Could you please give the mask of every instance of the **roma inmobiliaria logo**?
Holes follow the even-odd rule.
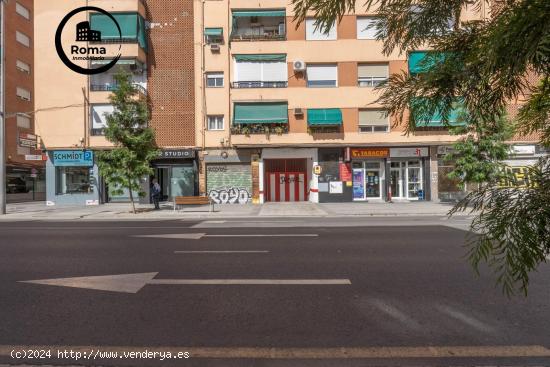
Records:
[[[60,58],[65,65],[72,70],[78,73],[86,75],[90,75],[102,73],[107,71],[116,65],[121,56],[121,49],[123,41],[121,27],[113,15],[106,11],[100,8],[91,6],[87,6],[77,8],[68,13],[62,20],[57,29],[55,37],[55,42],[56,50]],[[118,31],[118,37],[114,37],[110,36],[108,40],[103,40],[101,31],[92,29],[94,23],[88,20],[77,22],[75,26],[67,26],[71,19],[81,13],[85,14],[87,20],[90,13],[101,17],[101,22],[102,27],[106,27]],[[99,67],[92,67],[92,63],[100,65]],[[72,41],[63,43],[67,38]],[[88,67],[81,66],[87,62]],[[105,64],[104,60],[111,60]],[[118,46],[118,54],[115,53]],[[67,36],[64,32],[69,32]]]

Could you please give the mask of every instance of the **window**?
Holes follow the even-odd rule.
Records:
[[[22,114],[18,114],[16,115],[17,127],[28,129],[32,128],[31,127],[31,120],[29,116],[27,115]]]
[[[24,100],[29,101],[31,100],[31,92],[23,88],[17,87],[16,90],[16,96]]]
[[[207,118],[208,126],[208,130],[224,130],[224,116],[222,115],[208,115]]]
[[[388,64],[385,63],[381,64],[358,64],[358,86],[363,87],[374,87],[387,80],[389,72]]]
[[[372,40],[376,39],[376,34],[378,31],[376,24],[378,20],[376,17],[357,17],[357,39],[363,39]]]
[[[22,5],[17,2],[16,3],[16,13],[29,20],[30,18],[30,13],[28,9]]]
[[[93,193],[92,177],[90,173],[91,167],[86,167],[75,166],[73,167],[56,167],[56,195],[75,194],[86,194]]]
[[[18,31],[16,31],[16,41],[20,43],[27,47],[30,47],[30,38],[26,35]]]
[[[107,126],[107,116],[113,112],[115,108],[111,105],[105,104],[99,105],[91,105],[91,131],[92,135],[104,135],[104,130]]]
[[[223,73],[218,72],[216,73],[211,72],[213,73],[206,73],[206,86],[209,87],[223,87],[224,85],[224,77]]]
[[[286,62],[286,55],[271,54],[265,55],[235,55],[235,83],[232,84],[236,88],[264,88],[287,87],[288,69]]]
[[[31,68],[29,64],[26,63],[19,60],[16,60],[16,68],[21,71],[30,74],[31,70],[30,68]]]
[[[204,31],[205,43],[208,44],[222,44],[223,42],[223,28],[219,27],[221,28],[205,28]]]
[[[317,27],[316,20],[311,18],[306,20],[306,40],[337,40],[337,34],[336,27],[333,25],[327,34],[319,27]]]
[[[307,87],[337,87],[337,64],[325,64],[323,65],[307,65]]]
[[[386,116],[384,110],[378,110],[373,109],[369,110],[359,110],[359,132],[362,133],[385,132],[389,132],[389,127],[388,116]]]

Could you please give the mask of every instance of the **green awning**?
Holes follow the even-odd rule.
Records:
[[[343,120],[341,110],[337,108],[332,108],[328,109],[307,109],[307,117],[308,125],[313,126],[320,126],[341,125]]]
[[[285,10],[245,10],[241,11],[233,11],[232,14],[233,17],[255,17],[253,16],[260,17],[285,17],[286,13]]]
[[[409,73],[416,74],[428,71],[433,65],[439,61],[443,61],[444,54],[431,51],[411,51],[408,55],[408,63]]]
[[[443,121],[443,116],[441,110],[437,108],[430,116],[428,101],[425,99],[419,98],[411,103],[411,110],[417,127],[433,127],[456,126],[462,126],[466,125],[466,112],[462,103],[458,101],[453,103],[453,107],[449,114],[447,126]]]
[[[234,108],[233,124],[252,124],[283,123],[288,123],[288,104],[286,103],[276,102],[278,103],[235,103]]]
[[[147,42],[145,30],[145,20],[137,13],[112,13],[111,15],[115,18],[120,27],[122,38],[129,39],[135,39],[143,49],[147,50]],[[93,30],[100,31],[102,40],[114,40],[118,39],[120,35],[117,27],[110,17],[99,13],[92,13],[90,16],[90,28]]]
[[[240,54],[238,55],[234,55],[234,57],[237,62],[254,61],[259,62],[264,61],[268,61],[275,62],[273,61],[285,62],[286,60],[286,54]]]
[[[221,28],[205,28],[204,31],[204,35],[211,36],[222,36],[223,34],[223,28],[219,27]]]

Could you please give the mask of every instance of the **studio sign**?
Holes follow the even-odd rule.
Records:
[[[58,26],[55,37],[55,44],[57,52],[60,58],[65,65],[72,70],[78,73],[86,75],[90,75],[102,73],[107,71],[116,65],[121,56],[122,34],[120,26],[116,19],[108,12],[100,8],[91,6],[87,6],[74,9],[66,15]],[[65,27],[71,18],[80,13],[90,11],[100,13],[109,18],[118,31],[119,37],[119,54],[110,62],[97,68],[86,68],[74,63],[80,61],[84,61],[104,60],[107,53],[106,47],[93,45],[94,42],[101,43],[101,31],[91,29],[90,22],[86,21],[79,22],[76,26],[73,33],[75,42],[70,44],[70,56],[66,53],[62,43],[62,38]],[[92,42],[92,46],[88,46],[88,42]]]

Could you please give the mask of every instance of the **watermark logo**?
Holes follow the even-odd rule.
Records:
[[[100,8],[91,6],[87,6],[74,9],[64,17],[57,29],[55,37],[55,43],[57,52],[60,58],[65,65],[72,70],[78,73],[86,75],[90,75],[102,73],[107,71],[116,65],[121,56],[122,34],[120,26],[116,19],[108,12]],[[107,53],[107,48],[102,45],[102,35],[101,31],[92,29],[89,21],[79,22],[75,28],[75,43],[70,44],[67,53],[62,42],[63,34],[67,24],[73,16],[83,12],[90,12],[99,13],[106,17],[101,23],[113,22],[110,26],[118,31],[118,36],[114,40],[110,40],[109,44],[114,45],[118,44],[118,49],[119,53],[108,63],[95,68],[83,67],[76,62],[88,61],[89,65],[94,61],[102,61],[106,59]]]

